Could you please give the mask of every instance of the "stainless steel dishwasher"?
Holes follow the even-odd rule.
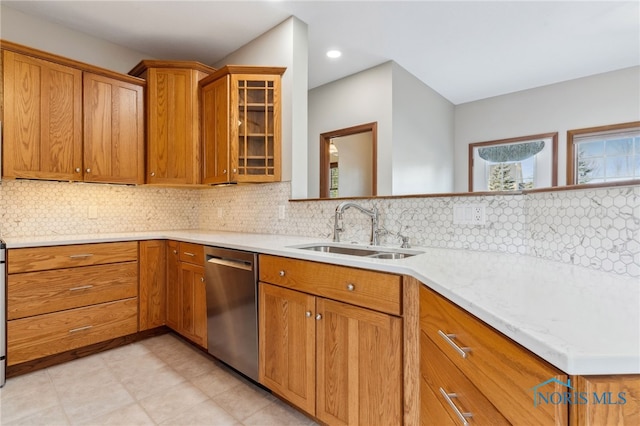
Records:
[[[207,305],[208,352],[253,380],[258,380],[258,318],[257,314],[258,304],[257,279],[257,254],[249,252],[213,247],[205,247],[205,274]]]

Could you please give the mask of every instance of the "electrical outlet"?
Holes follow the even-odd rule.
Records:
[[[485,204],[455,204],[453,207],[453,224],[462,225],[486,225]]]
[[[98,217],[98,210],[96,205],[92,205],[88,207],[87,215],[88,219],[97,219]]]
[[[279,205],[278,208],[278,219],[280,220],[284,220],[286,217],[286,213],[285,206],[283,205]]]
[[[485,205],[483,204],[479,204],[475,205],[471,205],[471,213],[472,215],[471,220],[472,224],[483,225],[487,224],[486,223],[485,214]]]

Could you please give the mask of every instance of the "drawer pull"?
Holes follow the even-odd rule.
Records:
[[[312,316],[312,312],[310,311],[306,311],[305,315],[307,316],[305,317],[309,317],[308,318]]]
[[[315,318],[316,320],[320,320],[322,319],[322,315],[319,313],[318,313]]]
[[[448,393],[441,387],[438,389],[446,401],[453,410],[464,426],[468,426],[467,418],[472,417],[472,413],[468,412],[464,413],[460,411],[460,410],[455,404],[451,398],[457,398],[457,393]]]
[[[85,326],[69,330],[69,333],[74,333],[82,331],[91,329],[92,327],[92,325],[88,325],[86,326]]]
[[[284,270],[280,270],[279,272],[279,276],[283,277],[284,275],[285,277],[285,272]]]
[[[467,347],[462,347],[462,348],[456,344],[453,340],[456,336],[455,334],[447,334],[442,331],[443,330],[438,330],[438,334],[452,347],[456,350],[456,351],[462,358],[466,358],[467,357],[467,353],[471,351],[471,349]]]
[[[195,257],[196,255],[194,253],[188,252],[183,252],[183,254],[184,254],[191,257]]]
[[[74,287],[69,289],[69,291],[79,291],[89,289],[93,287],[93,285],[83,285],[85,286]]]
[[[91,257],[94,255],[91,253],[84,253],[86,254],[81,254],[69,255],[69,258],[74,259],[79,259]]]
[[[346,287],[348,291],[354,291],[355,287],[354,284],[350,283],[346,285]]]

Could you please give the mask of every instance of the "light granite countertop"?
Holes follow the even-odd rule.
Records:
[[[410,275],[563,371],[570,375],[640,374],[640,283],[638,279],[521,255],[474,251],[413,247],[425,253],[399,260],[385,260],[303,250],[291,246],[326,241],[305,237],[189,230],[110,234],[52,236],[23,238],[4,238],[10,248],[118,241],[157,239],[171,239],[342,265]]]

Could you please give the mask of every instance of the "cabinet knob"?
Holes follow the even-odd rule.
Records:
[[[346,287],[348,291],[354,291],[355,287],[354,284],[350,283],[346,285]]]
[[[91,173],[91,169],[89,168],[87,168],[86,171],[86,173]]]
[[[81,168],[80,167],[76,167],[75,170],[76,173],[80,173],[81,172]]]
[[[152,177],[156,176],[155,175],[155,172],[151,172],[150,175]]]
[[[306,311],[305,315],[307,316],[305,317],[309,317],[308,318],[312,316],[312,312],[310,311]]]
[[[173,251],[174,254],[178,254],[178,251],[177,250],[173,250]]]
[[[232,171],[234,173],[238,172],[236,171],[238,170],[234,168]]]
[[[315,318],[316,320],[320,320],[322,319],[322,315],[319,313],[318,313]]]
[[[280,270],[279,272],[279,276],[283,277],[284,275],[285,277],[285,272],[284,270]]]
[[[204,284],[205,279],[206,278],[202,277],[200,278],[201,282],[203,282]]]
[[[222,173],[225,174],[227,174],[227,170],[225,168]]]

